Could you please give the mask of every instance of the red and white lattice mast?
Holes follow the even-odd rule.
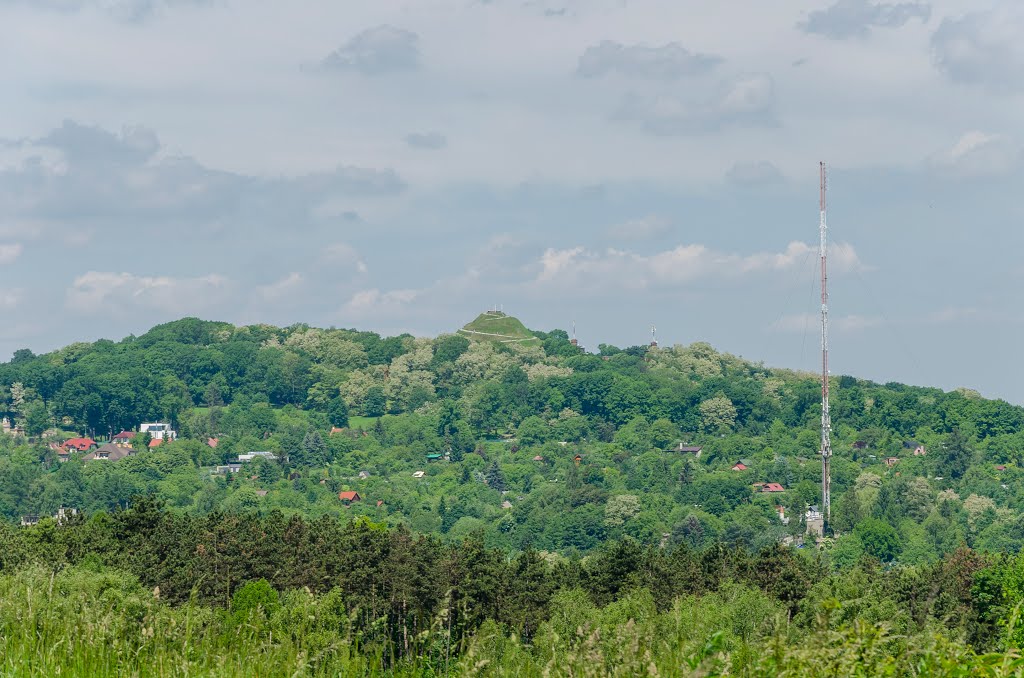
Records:
[[[821,432],[822,481],[822,503],[821,512],[826,525],[830,520],[830,459],[832,455],[831,440],[831,425],[829,401],[828,329],[827,255],[826,188],[826,173],[825,164],[820,162],[820,246],[819,250],[821,270],[821,332],[822,366],[821,379],[822,401]]]

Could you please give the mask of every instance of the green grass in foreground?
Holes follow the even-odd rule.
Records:
[[[373,649],[364,650],[352,633],[340,590],[317,597],[301,589],[279,595],[263,583],[249,589],[249,597],[236,595],[230,611],[195,605],[169,607],[127,574],[76,567],[54,574],[39,566],[0,576],[0,676],[62,676],[100,678],[119,676],[411,676],[465,675],[482,676],[764,676],[1021,676],[1024,664],[1016,652],[977,655],[957,639],[936,630],[905,636],[888,632],[884,624],[857,623],[833,629],[824,610],[817,629],[796,631],[779,605],[766,600],[759,591],[732,584],[702,597],[685,596],[664,612],[658,612],[649,594],[632,594],[603,608],[594,608],[580,590],[559,593],[552,618],[539,629],[532,646],[525,645],[492,622],[485,623],[459,658],[444,647],[444,620],[438,620],[431,638],[419,639],[424,656],[394,666]]]

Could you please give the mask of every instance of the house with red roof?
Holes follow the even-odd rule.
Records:
[[[66,451],[71,452],[71,451],[86,452],[98,446],[92,438],[73,438],[66,441],[63,446]]]
[[[131,442],[135,435],[135,432],[124,430],[111,438],[111,442],[116,445],[124,447],[130,446]]]
[[[744,471],[749,468],[742,462],[738,462],[730,468],[733,471]]]
[[[346,504],[350,504],[356,502],[361,501],[360,495],[355,491],[341,491],[338,496],[341,501]]]
[[[781,484],[777,483],[766,483],[761,486],[761,492],[769,493],[784,492],[785,490]]]
[[[148,444],[148,448],[151,449],[161,445],[165,440],[161,438],[152,438]]]

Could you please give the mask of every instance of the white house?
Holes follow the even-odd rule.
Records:
[[[268,461],[277,461],[278,456],[269,451],[255,451],[248,453],[238,455],[238,462],[242,463],[250,462],[257,458],[262,458]]]
[[[149,433],[152,439],[171,440],[176,440],[177,436],[177,432],[171,429],[170,424],[157,422],[152,423],[144,423],[140,425],[139,430],[142,433]]]

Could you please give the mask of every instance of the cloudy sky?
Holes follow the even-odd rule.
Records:
[[[24,346],[42,352],[76,340],[120,337],[187,314],[241,323],[312,324],[431,335],[454,329],[495,303],[539,330],[576,325],[583,345],[645,343],[653,322],[663,345],[708,340],[719,348],[776,366],[815,369],[818,160],[829,162],[834,373],[952,388],[962,385],[1024,404],[1020,349],[1024,335],[1024,197],[1024,3],[1015,1],[739,0],[716,3],[670,0],[0,0],[0,357]]]

